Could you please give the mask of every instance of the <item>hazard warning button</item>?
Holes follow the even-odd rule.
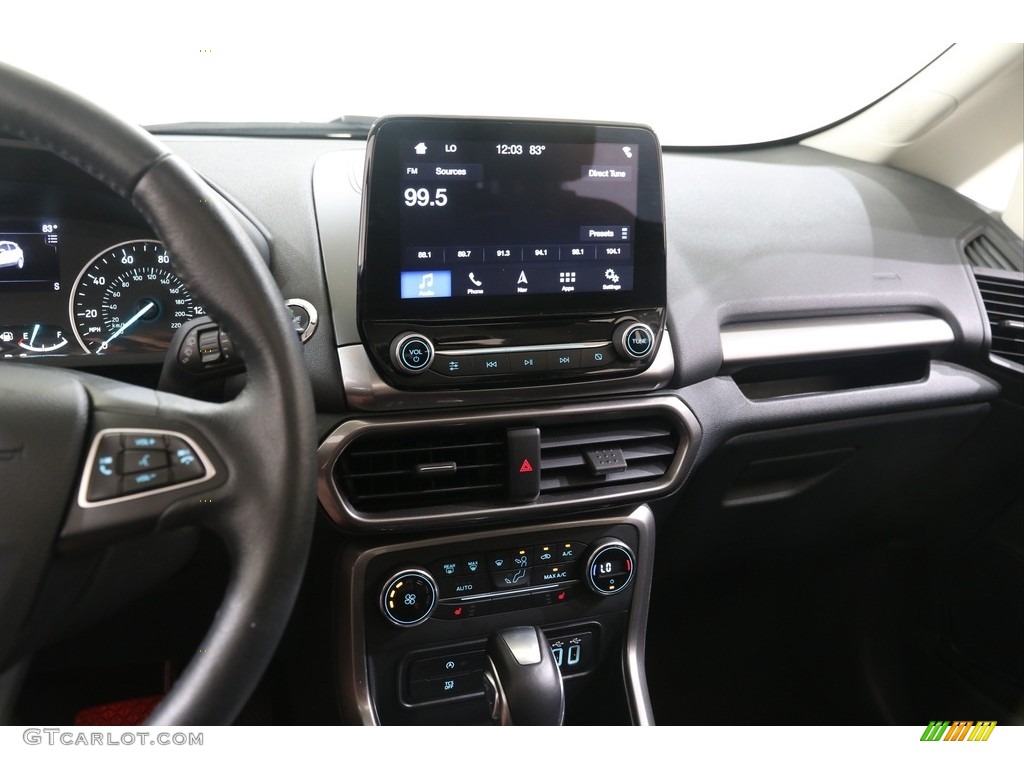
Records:
[[[539,494],[540,476],[540,437],[538,427],[513,429],[507,430],[507,441],[509,461],[508,466],[508,484],[510,498],[515,501],[531,501],[536,499]]]

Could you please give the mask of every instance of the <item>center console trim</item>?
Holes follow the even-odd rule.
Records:
[[[343,604],[336,625],[336,645],[338,649],[338,696],[345,720],[363,725],[380,725],[371,693],[365,630],[365,614],[375,606],[367,606],[363,599],[367,587],[366,574],[369,563],[378,556],[407,550],[455,545],[498,536],[567,531],[605,525],[631,524],[638,530],[641,554],[638,559],[627,631],[622,656],[624,683],[631,718],[634,725],[654,725],[654,717],[646,681],[644,654],[655,546],[655,522],[652,510],[644,503],[626,514],[587,518],[421,539],[357,550],[351,547],[338,560],[336,578]]]

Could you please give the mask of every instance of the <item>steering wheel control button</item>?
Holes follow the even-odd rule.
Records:
[[[620,324],[615,330],[614,342],[616,349],[622,357],[628,360],[642,360],[650,356],[653,352],[655,336],[653,331],[647,324],[636,322],[630,323],[626,322]]]
[[[118,460],[121,450],[121,436],[117,434],[105,434],[99,441],[92,465],[89,481],[87,497],[88,501],[99,501],[109,499],[120,495],[120,473],[118,467]]]
[[[184,482],[203,477],[206,473],[206,468],[192,446],[179,438],[172,437],[168,439],[168,450],[170,465],[175,482]]]
[[[419,334],[408,333],[397,337],[391,344],[390,356],[393,364],[401,371],[408,374],[418,374],[428,369],[434,359],[434,348],[429,339]]]
[[[428,572],[418,569],[407,569],[396,574],[387,581],[381,592],[380,607],[385,618],[395,626],[404,628],[417,626],[428,620],[433,612],[438,596],[438,588],[433,578]]]
[[[614,540],[608,540],[595,546],[586,562],[586,581],[593,592],[601,596],[609,596],[622,591],[631,582],[635,563],[632,551],[624,543]]]
[[[164,435],[159,434],[126,433],[121,436],[121,442],[126,450],[138,449],[139,450],[163,449],[165,445],[165,440]]]
[[[121,470],[124,475],[150,471],[156,469],[161,469],[168,466],[168,456],[165,450],[126,450],[121,455]]]
[[[204,367],[221,361],[221,352],[219,340],[219,330],[215,328],[207,330],[203,330],[198,333],[198,348],[200,357],[200,361]]]
[[[124,479],[123,483],[124,495],[130,495],[169,485],[172,482],[169,470],[165,469],[159,469],[127,475]]]
[[[180,369],[195,376],[216,371],[222,375],[230,369],[242,364],[234,344],[230,337],[207,317],[203,316],[191,320],[180,328],[175,338],[179,339],[176,358]]]
[[[80,497],[80,502],[87,506],[99,503],[111,503],[157,490],[166,489],[206,479],[214,474],[206,465],[197,447],[178,433],[169,433],[127,430],[121,431],[109,430],[100,433],[91,454],[89,475],[84,492]]]

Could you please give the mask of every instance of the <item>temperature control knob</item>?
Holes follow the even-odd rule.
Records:
[[[428,572],[417,568],[409,568],[396,573],[386,581],[380,596],[380,608],[385,618],[395,626],[406,628],[416,626],[428,620],[432,614],[437,601],[438,591],[437,584]]]
[[[635,566],[634,554],[627,545],[616,539],[606,539],[596,543],[587,558],[585,570],[585,577],[587,584],[593,592],[601,596],[608,596],[619,593],[631,583]]]

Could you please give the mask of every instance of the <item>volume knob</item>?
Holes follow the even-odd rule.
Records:
[[[398,336],[393,340],[390,349],[390,356],[393,364],[401,371],[408,374],[418,374],[428,369],[434,357],[434,348],[429,339],[421,334],[415,333],[406,333]]]

